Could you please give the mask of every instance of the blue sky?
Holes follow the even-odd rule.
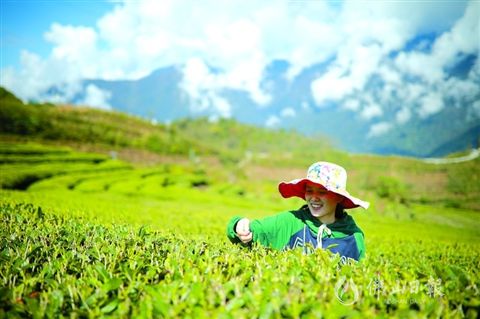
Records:
[[[17,1],[1,0],[1,84],[22,98],[65,102],[82,92],[88,97],[82,103],[109,108],[109,93],[94,87],[82,88],[81,79],[139,79],[159,68],[174,65],[181,69],[184,78],[178,86],[191,98],[192,104],[210,108],[220,116],[229,117],[231,106],[221,95],[223,89],[245,90],[260,108],[268,106],[272,97],[262,84],[265,69],[275,60],[288,61],[287,80],[292,80],[311,65],[326,64],[325,71],[308,84],[317,107],[324,107],[332,102],[359,114],[366,119],[378,119],[369,133],[373,135],[382,134],[415,116],[428,117],[446,108],[446,101],[453,101],[454,105],[467,104],[480,112],[478,97],[480,82],[480,64],[477,59],[480,45],[480,1],[325,1],[319,0],[271,1],[240,0],[218,1],[175,0],[95,1]],[[467,58],[471,66],[462,77],[454,77],[448,72]],[[382,121],[386,111],[384,105],[399,104],[393,111],[396,123]],[[368,86],[373,78],[379,78],[384,85],[377,87]],[[53,86],[58,88],[54,96],[45,93]],[[288,113],[293,117],[298,106],[290,106]]]
[[[45,57],[50,53],[51,45],[44,38],[44,33],[50,28],[53,23],[77,25],[94,26],[98,19],[114,7],[113,1],[91,0],[3,0],[0,2],[1,10],[1,68],[8,66],[20,67],[20,50],[26,50],[31,51]]]

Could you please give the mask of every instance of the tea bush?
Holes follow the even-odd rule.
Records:
[[[238,179],[235,184],[229,183],[224,168],[197,164],[165,164],[152,167],[136,167],[117,161],[89,162],[33,161],[30,157],[53,156],[52,152],[36,153],[24,147],[18,162],[0,162],[2,177],[49,171],[57,173],[31,184],[26,191],[0,189],[0,318],[85,317],[152,318],[173,317],[200,318],[211,317],[230,318],[243,317],[278,318],[322,317],[397,317],[401,318],[440,317],[477,318],[480,311],[480,263],[480,223],[477,211],[454,207],[433,206],[428,202],[403,204],[391,196],[397,196],[398,182],[386,183],[390,197],[381,197],[374,192],[365,192],[365,198],[373,202],[369,211],[350,211],[366,235],[367,257],[359,263],[346,261],[328,252],[316,250],[312,255],[304,255],[301,250],[278,252],[260,246],[247,247],[232,245],[225,237],[225,227],[231,216],[238,215],[259,218],[299,206],[301,200],[281,200],[274,185],[267,186],[261,176],[247,180]],[[73,156],[70,150],[54,156]],[[3,154],[12,154],[5,145]],[[11,145],[13,150],[23,147]]]

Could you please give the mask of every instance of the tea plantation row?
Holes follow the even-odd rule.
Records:
[[[278,252],[256,246],[249,248],[231,245],[225,237],[225,225],[232,216],[241,215],[258,218],[301,206],[301,201],[282,200],[271,183],[261,177],[247,182],[220,167],[191,164],[169,164],[142,168],[96,155],[57,151],[55,147],[26,147],[12,145],[2,147],[3,159],[0,165],[2,182],[28,175],[40,177],[28,185],[27,191],[0,189],[0,318],[49,317],[100,317],[104,316],[146,318],[171,317],[201,318],[206,317],[234,318],[367,317],[462,317],[477,318],[480,312],[480,222],[476,210],[385,200],[370,192],[365,194],[373,206],[367,211],[351,211],[357,222],[366,234],[367,257],[359,263],[345,263],[338,257],[323,251],[304,256],[301,251]]]

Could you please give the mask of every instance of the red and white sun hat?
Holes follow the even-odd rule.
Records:
[[[347,172],[343,167],[329,162],[318,162],[311,165],[308,169],[306,178],[299,179],[295,179],[289,182],[281,182],[278,187],[281,194],[284,198],[299,197],[305,200],[305,191],[307,183],[312,183],[323,187],[329,191],[340,195],[344,197],[344,200],[340,203],[345,209],[359,207],[366,209],[370,206],[369,202],[363,201],[349,194],[346,189],[347,179]]]

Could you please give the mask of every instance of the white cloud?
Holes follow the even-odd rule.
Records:
[[[213,107],[216,111],[217,114],[221,117],[228,118],[232,116],[232,108],[229,102],[225,99],[221,97],[217,96],[212,96],[211,98]]]
[[[289,32],[295,32],[291,39],[296,42],[291,52],[286,54],[292,66],[288,71],[287,76],[291,80],[296,76],[306,67],[314,63],[323,62],[335,54],[335,49],[341,40],[334,24],[323,23],[321,19],[316,20],[302,16],[300,16],[293,21],[293,28]]]
[[[192,111],[197,112],[202,112],[208,110],[213,111],[222,117],[231,117],[231,106],[229,102],[220,96],[219,91],[225,87],[225,83],[229,80],[224,74],[217,74],[206,65],[204,61],[198,58],[192,58],[187,61],[183,70],[184,77],[180,85],[192,101],[191,106]]]
[[[411,117],[411,110],[405,107],[403,108],[402,108],[397,112],[395,117],[398,124],[403,124],[409,121]]]
[[[45,35],[45,39],[54,45],[51,55],[52,59],[60,61],[63,60],[69,63],[82,63],[78,69],[85,73],[81,75],[89,76],[87,61],[92,61],[96,56],[97,52],[96,48],[97,42],[97,34],[93,28],[78,26],[80,27],[74,27],[69,25],[65,26],[55,23],[54,23],[49,31]],[[87,66],[87,70],[83,69]]]
[[[110,109],[112,108],[108,101],[111,97],[111,93],[107,91],[103,90],[92,84],[90,84],[86,87],[85,94],[85,98],[78,103],[80,104],[92,107],[103,109]]]
[[[265,63],[264,59],[260,55],[244,61],[239,61],[237,65],[231,68],[229,72],[217,75],[219,85],[223,87],[243,90],[249,92],[253,101],[262,106],[268,104],[272,98],[260,89],[260,84]]]
[[[480,42],[480,34],[479,30],[480,24],[480,2],[476,1],[473,1],[469,3],[464,16],[454,25],[451,31],[443,33],[433,46],[433,54],[435,58],[441,61],[443,66],[449,66],[455,59],[459,53],[471,54],[472,53],[478,53]]]
[[[281,116],[285,118],[290,117],[295,117],[296,115],[296,111],[292,108],[289,107],[282,109],[281,114]]]
[[[405,86],[405,90],[403,90],[401,98],[410,102],[416,102],[421,96],[425,94],[428,89],[425,85],[421,85],[417,83],[411,83],[413,84],[408,84]]]
[[[48,88],[51,83],[47,78],[46,81],[38,81],[39,72],[41,74],[45,68],[46,63],[42,61],[40,56],[26,51],[21,51],[21,62],[24,67],[18,74],[15,69],[10,67],[2,70],[2,81],[1,85],[11,89],[20,97],[24,99],[31,99],[36,97],[42,91]],[[31,70],[30,77],[27,70]]]
[[[312,82],[311,87],[313,96],[317,105],[321,106],[323,103],[331,100],[336,101],[340,100],[357,90],[361,90],[365,85],[370,76],[377,70],[382,54],[382,49],[377,45],[374,44],[369,46],[360,46],[343,48],[339,51],[337,59],[332,68],[324,75]]]
[[[460,15],[465,4],[448,5],[449,9],[439,9],[432,3],[384,2],[369,6],[362,2],[346,1],[339,17],[340,24],[336,31],[343,40],[339,43],[334,67],[330,68],[328,72],[315,80],[311,86],[312,94],[318,106],[330,100],[338,101],[364,89],[366,85],[373,75],[378,74],[388,83],[399,85],[401,81],[401,75],[395,70],[385,65],[393,51],[401,49],[406,43],[420,31],[425,32],[439,31],[453,23]],[[426,77],[429,64],[434,66],[435,62],[416,53],[408,57],[401,53],[398,58],[397,67],[415,71]],[[429,77],[435,76],[440,79],[444,73],[437,71],[436,75],[428,74]],[[434,19],[438,17],[445,19],[440,22]]]
[[[450,66],[463,54],[476,54],[478,57],[480,41],[479,35],[480,7],[480,2],[472,1],[468,6],[463,17],[456,22],[451,30],[444,32],[434,43],[431,52],[401,52],[395,61],[397,66],[404,74],[409,75],[418,76],[424,81],[430,84],[434,84],[444,80],[446,76],[445,69]]]
[[[380,105],[374,103],[368,105],[362,110],[360,114],[363,119],[370,120],[375,117],[378,117],[382,115],[383,113],[382,109],[380,106]]]
[[[367,137],[372,138],[370,137],[375,137],[380,136],[386,133],[391,130],[393,126],[391,123],[385,122],[378,122],[380,123],[373,124],[370,128],[369,133],[368,131]]]
[[[256,52],[261,44],[261,31],[257,25],[251,20],[244,18],[239,18],[238,20],[234,20],[230,23],[224,23],[224,20],[220,23],[207,24],[205,28],[206,37],[206,41],[211,47],[212,51],[217,52],[218,58],[222,59],[226,62],[234,60],[243,60],[245,56],[250,56],[252,52]]]
[[[459,57],[471,54],[478,55],[480,42],[479,24],[480,1],[408,2],[404,1],[368,2],[348,1],[332,4],[328,1],[254,1],[232,0],[227,2],[183,0],[146,1],[120,1],[93,26],[62,25],[55,22],[45,33],[45,39],[53,45],[48,57],[41,57],[31,52],[22,53],[22,69],[9,68],[2,70],[2,84],[25,99],[43,99],[45,90],[53,86],[60,88],[54,100],[65,101],[81,91],[80,80],[87,78],[116,79],[137,79],[160,67],[173,65],[180,66],[185,75],[181,87],[190,98],[192,110],[196,112],[213,112],[224,118],[232,115],[232,105],[220,94],[224,88],[243,90],[260,106],[268,106],[273,96],[261,86],[264,67],[274,59],[284,59],[291,65],[286,76],[291,80],[305,68],[330,61],[325,73],[320,73],[309,86],[316,105],[321,107],[329,101],[339,102],[344,108],[359,112],[363,118],[370,119],[384,115],[384,106],[393,106],[397,123],[403,123],[416,114],[426,117],[444,108],[443,100],[454,99],[456,104],[473,103],[480,78],[480,72],[476,71],[464,79],[450,78],[446,70],[458,61]],[[407,43],[422,34],[439,34],[429,50],[404,50]],[[372,80],[378,76],[386,85],[372,85]],[[364,99],[364,95],[376,96],[376,100]],[[421,105],[414,111],[414,105]],[[368,105],[362,109],[361,103]]]
[[[341,74],[345,73],[341,68],[337,67],[332,69],[320,78],[315,80],[311,84],[311,88],[312,94],[318,106],[322,106],[324,102],[327,102],[331,100],[335,100],[336,101],[341,99],[348,94],[352,93],[354,86],[350,78]]]
[[[207,89],[211,87],[216,87],[216,80],[215,75],[211,73],[208,67],[204,62],[204,61],[198,58],[192,58],[186,61],[183,71],[184,77],[182,84],[181,82],[183,88],[188,94],[191,98],[195,100],[201,98],[202,91]]]
[[[393,85],[398,85],[402,84],[402,79],[400,73],[389,66],[387,65],[383,65],[379,68],[378,73],[386,83]]]
[[[445,97],[450,98],[454,101],[459,105],[470,102],[480,97],[480,77],[476,80],[464,80],[455,78],[451,78],[444,82],[442,86],[445,90],[444,95]]]
[[[358,100],[354,99],[348,99],[342,104],[344,108],[353,111],[357,111],[360,107],[360,102]]]
[[[430,3],[385,2],[370,6],[357,2],[346,2],[340,18],[344,20],[340,29],[344,34],[344,41],[339,45],[335,61],[328,71],[316,79],[311,85],[312,94],[318,106],[322,106],[326,101],[339,101],[343,107],[355,111],[361,110],[357,104],[349,101],[359,96],[374,95],[379,104],[373,105],[366,99],[368,106],[360,111],[361,118],[369,119],[382,116],[384,106],[393,107],[397,123],[406,123],[412,115],[407,107],[411,108],[415,105],[421,105],[416,112],[423,117],[427,117],[440,111],[444,106],[443,99],[450,97],[457,101],[466,100],[465,96],[478,96],[478,84],[480,76],[469,76],[468,80],[449,79],[446,69],[458,62],[458,57],[467,54],[474,54],[478,56],[480,41],[479,25],[480,3],[474,1],[467,3],[445,3],[441,6]],[[402,48],[419,33],[438,33],[442,34],[433,43],[431,51],[401,51],[392,60],[391,53]],[[379,76],[385,85],[366,86],[375,76]],[[450,82],[451,89],[445,86]],[[435,94],[429,92],[441,92]]]
[[[418,114],[423,118],[427,117],[438,112],[443,109],[444,105],[444,103],[442,97],[439,93],[433,92],[427,95],[420,100],[420,107],[418,110]]]
[[[51,60],[44,60],[39,56],[28,51],[21,51],[21,62],[24,68],[19,72],[12,68],[7,68],[2,71],[2,81],[1,85],[10,89],[21,98],[25,100],[45,101],[46,100],[59,103],[66,102],[82,89],[79,82],[80,78],[74,73],[69,72],[72,68],[67,67],[63,68]],[[57,86],[57,94],[46,96],[45,91],[53,86]]]
[[[346,1],[345,5],[345,11],[349,14],[347,19],[361,22],[352,23],[351,31],[355,31],[363,26],[362,32],[373,32],[367,28],[372,25],[381,25],[378,21],[382,22],[385,26],[390,24],[392,20],[398,23],[406,22],[405,26],[409,32],[414,32],[418,34],[424,34],[442,31],[450,27],[463,14],[467,1],[442,1],[442,5],[428,1],[391,1],[377,2],[367,6],[365,2],[351,1]],[[384,29],[379,29],[378,38],[384,38],[385,27]]]
[[[279,117],[272,115],[266,120],[265,125],[266,126],[272,128],[278,126],[281,122]]]
[[[430,84],[440,81],[445,77],[445,73],[442,66],[441,61],[432,58],[430,54],[419,52],[406,53],[402,52],[398,56],[395,61],[398,68],[403,71],[403,73],[413,76],[419,77],[421,80],[426,82]]]

